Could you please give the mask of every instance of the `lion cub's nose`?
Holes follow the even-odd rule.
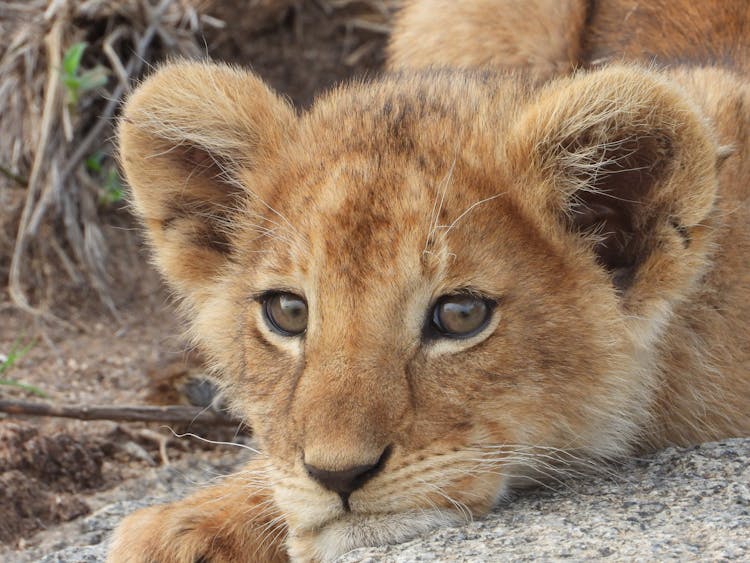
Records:
[[[360,488],[380,471],[384,465],[390,453],[390,448],[386,448],[378,459],[376,463],[363,465],[353,466],[343,470],[328,470],[313,466],[306,463],[304,465],[310,477],[317,481],[327,489],[337,493],[343,498],[348,497],[349,494]]]

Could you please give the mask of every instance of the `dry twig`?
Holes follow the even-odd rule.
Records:
[[[199,407],[185,406],[122,406],[100,405],[55,405],[37,402],[6,400],[0,400],[0,412],[15,415],[71,418],[82,420],[109,420],[113,421],[179,423],[196,423],[214,426],[232,426],[236,427],[242,422],[237,419],[223,413]]]

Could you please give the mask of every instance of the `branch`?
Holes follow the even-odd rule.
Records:
[[[182,423],[197,423],[215,426],[238,426],[241,421],[223,413],[192,406],[119,406],[96,405],[92,406],[84,405],[53,405],[44,403],[4,400],[0,400],[0,412],[16,415],[44,416],[70,418],[86,420],[140,421],[147,422]]]

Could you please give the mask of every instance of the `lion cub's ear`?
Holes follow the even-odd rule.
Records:
[[[627,67],[616,67],[552,82],[542,90],[536,102],[523,114],[510,138],[508,162],[521,163],[518,173],[528,185],[528,201],[566,229],[580,235],[594,251],[598,262],[610,273],[613,284],[621,293],[638,293],[638,299],[683,287],[697,274],[705,245],[705,221],[713,206],[717,185],[717,161],[719,150],[706,121],[680,90],[655,73],[642,69]]]
[[[203,292],[225,263],[231,251],[233,216],[247,205],[249,198],[268,196],[257,191],[252,179],[269,166],[296,127],[296,119],[293,109],[270,90],[255,75],[228,66],[189,62],[181,62],[162,67],[139,87],[126,103],[119,126],[120,161],[131,189],[134,209],[146,224],[158,267],[176,290],[197,304]]]

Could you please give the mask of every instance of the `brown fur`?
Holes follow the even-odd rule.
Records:
[[[744,0],[724,0],[717,2],[692,2],[685,0],[524,0],[522,7],[517,0],[473,0],[464,2],[449,0],[406,0],[396,20],[389,50],[389,64],[392,69],[441,67],[515,69],[524,68],[537,78],[545,79],[581,68],[589,68],[620,61],[637,61],[671,66],[677,64],[721,66],[747,73],[750,69],[750,5]]]
[[[299,117],[252,74],[220,65],[181,62],[162,68],[136,91],[126,106],[120,129],[122,164],[133,190],[134,207],[147,226],[157,265],[184,300],[194,338],[220,372],[236,409],[255,429],[263,454],[242,475],[174,504],[133,514],[118,529],[110,558],[115,561],[261,560],[259,545],[282,557],[282,538],[292,560],[328,560],[356,546],[399,541],[428,528],[487,512],[511,487],[647,449],[750,433],[750,350],[746,338],[750,305],[749,96],[745,78],[728,70],[695,67],[658,71],[618,64],[541,83],[549,67],[525,77],[458,71],[407,73],[338,88]],[[428,310],[439,296],[464,290],[496,299],[497,304],[488,328],[467,340],[426,339],[423,330]],[[270,289],[304,295],[310,309],[304,337],[280,337],[265,325],[257,297]],[[307,475],[302,462],[332,471],[375,462],[386,447],[391,453],[381,472],[349,496],[350,509]]]
[[[407,0],[396,20],[389,49],[389,65],[391,69],[438,67],[467,68],[524,69],[537,79],[546,79],[552,76],[568,73],[578,65],[583,54],[581,38],[588,14],[588,2],[584,0],[523,0],[523,7],[517,0]]]
[[[258,483],[269,467],[262,459],[257,459],[248,465],[245,472],[228,478],[220,484],[200,491],[185,501],[171,505],[155,506],[139,511],[136,518],[130,518],[127,532],[117,539],[109,558],[126,563],[183,561],[193,563],[199,560],[214,563],[234,563],[238,561],[258,561],[279,562],[288,560],[282,544],[287,532],[285,523],[279,518],[265,483]]]

